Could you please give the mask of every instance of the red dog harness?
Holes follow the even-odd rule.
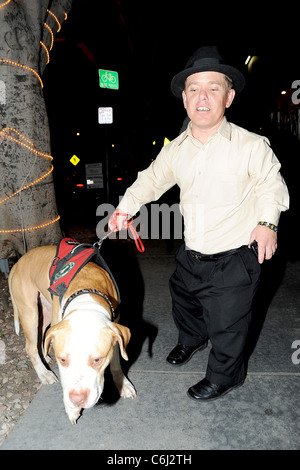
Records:
[[[49,292],[53,295],[59,296],[61,302],[64,295],[70,283],[77,273],[91,260],[97,264],[108,272],[116,288],[119,304],[120,302],[120,296],[118,287],[108,267],[96,246],[78,242],[71,238],[65,238],[60,241],[57,247],[56,255],[52,262],[49,273],[50,283]],[[97,294],[104,298],[109,303],[112,313],[113,318],[114,316],[113,307],[107,296],[94,289],[83,288],[71,296],[68,300],[64,308],[68,305],[73,298],[79,295],[87,293]]]

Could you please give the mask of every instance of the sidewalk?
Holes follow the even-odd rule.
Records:
[[[300,364],[294,364],[292,358],[300,360],[300,352],[292,348],[293,341],[300,340],[299,312],[300,298],[300,263],[287,263],[283,278],[278,279],[280,286],[272,297],[273,292],[269,290],[260,305],[262,317],[255,320],[257,325],[263,320],[264,303],[270,303],[261,334],[253,338],[257,343],[249,362],[248,375],[243,387],[234,390],[219,400],[200,404],[188,398],[186,390],[204,376],[209,348],[193,357],[184,367],[174,368],[164,360],[177,341],[177,333],[171,317],[171,302],[168,286],[168,280],[174,269],[174,249],[169,253],[165,244],[147,242],[145,254],[138,254],[135,249],[127,246],[118,261],[126,273],[119,287],[126,293],[122,300],[124,314],[120,323],[126,323],[132,329],[132,339],[127,350],[130,360],[128,376],[137,389],[136,399],[118,399],[108,374],[102,402],[91,409],[84,410],[76,425],[71,425],[65,413],[60,384],[42,387],[29,407],[3,444],[0,450],[52,450],[56,449],[73,450],[241,450],[300,450],[299,411]],[[267,268],[274,272],[274,263]],[[114,269],[109,260],[105,258],[114,273]]]

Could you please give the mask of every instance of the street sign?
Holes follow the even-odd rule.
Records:
[[[85,166],[86,180],[86,185],[87,189],[91,189],[104,188],[103,174],[102,169],[102,163],[95,163],[93,164],[86,164]]]
[[[100,87],[102,88],[115,89],[119,89],[119,87],[118,72],[114,71],[99,69],[99,75]]]
[[[113,108],[109,107],[102,107],[98,108],[98,123],[101,124],[112,124],[113,122]]]
[[[80,159],[75,155],[73,155],[69,161],[75,166],[79,163]]]

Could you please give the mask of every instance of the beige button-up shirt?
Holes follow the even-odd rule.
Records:
[[[192,136],[190,122],[186,130],[161,150],[155,161],[145,170],[138,173],[138,178],[127,190],[119,205],[118,211],[135,215],[143,204],[156,200],[165,192],[176,184],[180,187],[180,210],[184,218],[184,234],[187,247],[198,252],[210,254],[235,248],[249,243],[250,234],[260,220],[278,225],[280,213],[289,208],[289,197],[286,185],[279,172],[280,164],[272,150],[267,139],[228,122],[225,116],[218,130],[204,145]]]

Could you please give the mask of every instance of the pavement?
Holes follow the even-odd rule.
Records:
[[[194,355],[188,364],[177,368],[168,364],[165,358],[177,342],[177,332],[171,316],[171,300],[168,287],[168,281],[175,267],[174,256],[175,245],[171,246],[163,242],[145,241],[146,252],[139,255],[133,244],[125,242],[116,249],[109,241],[101,248],[107,250],[108,258],[112,245],[115,258],[110,260],[102,253],[117,279],[121,292],[122,304],[121,323],[129,326],[132,331],[132,338],[128,346],[129,364],[123,362],[127,375],[137,389],[136,399],[119,399],[108,372],[102,401],[91,409],[84,410],[76,425],[71,425],[64,410],[61,385],[42,386],[29,406],[3,444],[0,450],[69,450],[152,451],[185,453],[198,450],[300,450],[299,405],[300,375],[300,319],[299,315],[300,295],[300,260],[290,261],[279,255],[265,264],[261,290],[254,316],[247,378],[243,386],[232,391],[220,399],[209,403],[197,403],[187,396],[187,389],[204,377],[210,345],[207,349]],[[114,459],[120,454],[113,452]]]

